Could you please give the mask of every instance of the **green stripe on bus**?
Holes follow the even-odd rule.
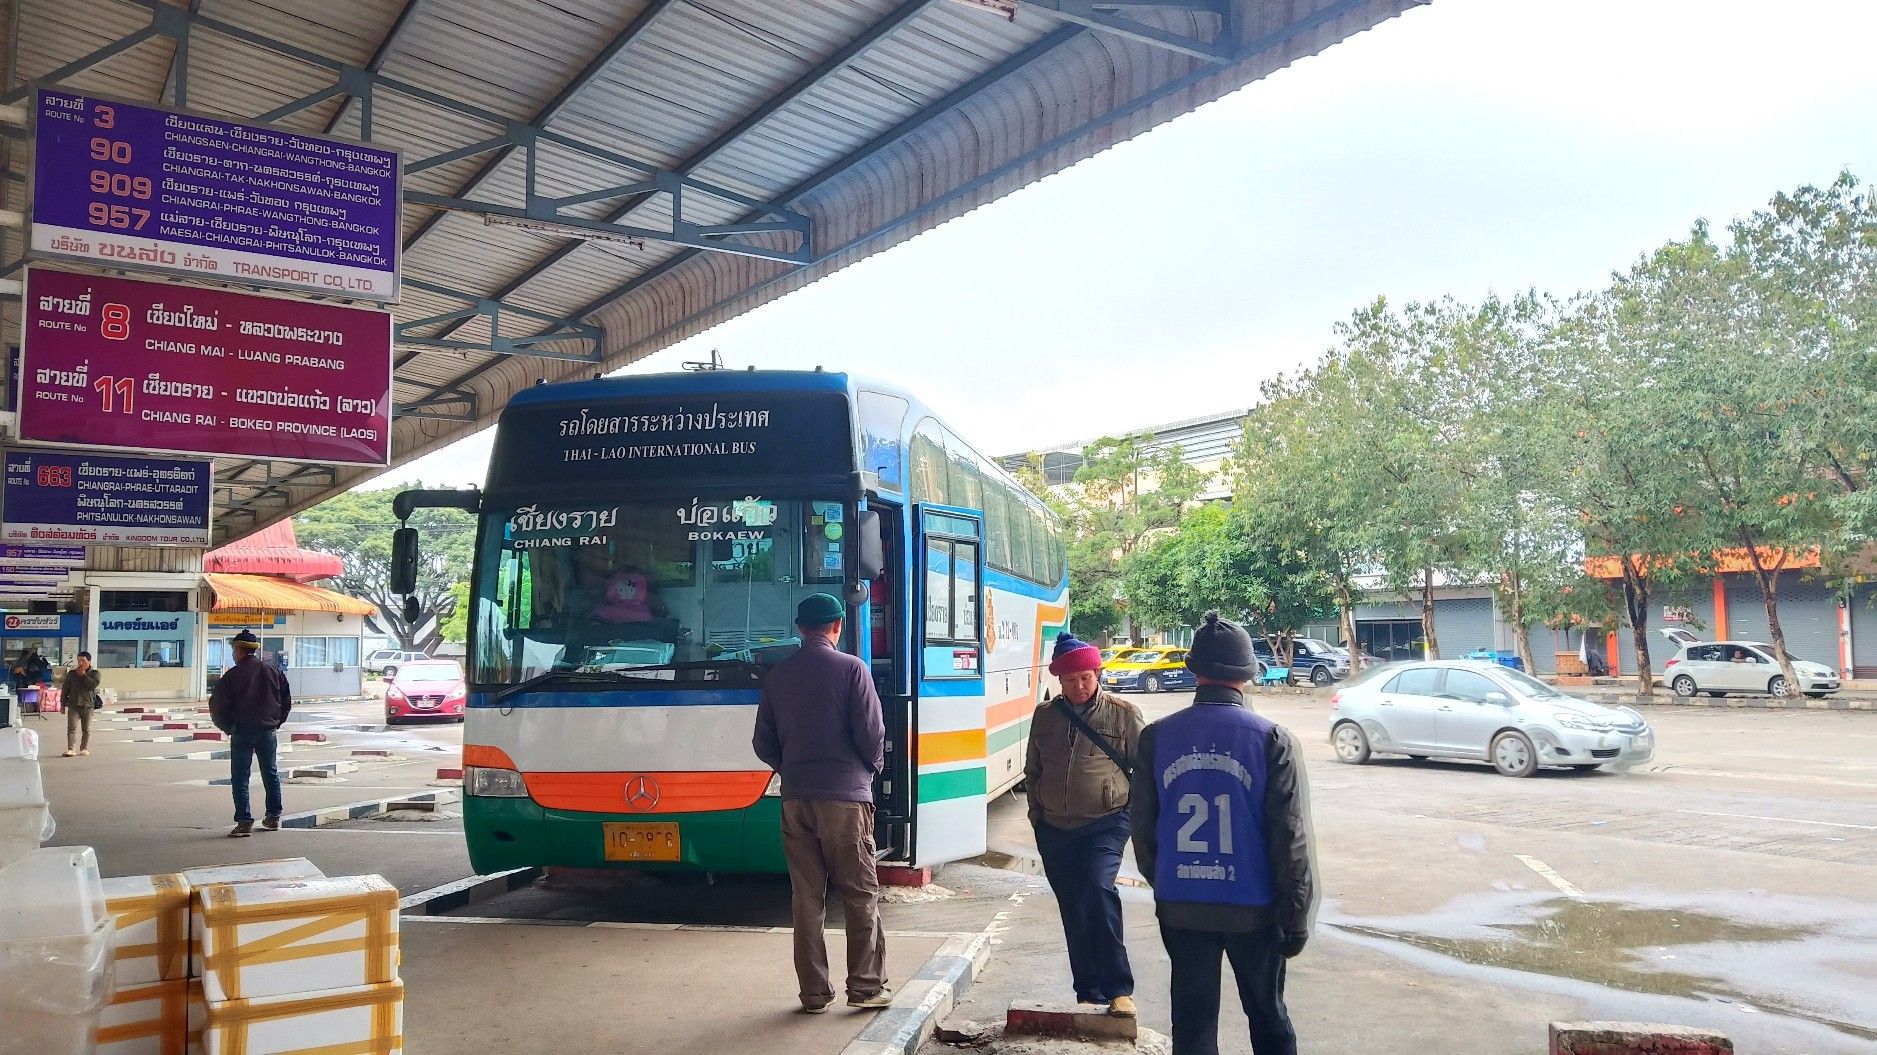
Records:
[[[923,803],[973,796],[985,796],[987,792],[987,771],[983,766],[935,773],[921,773],[918,777],[918,800]]]
[[[1027,737],[1031,723],[1031,718],[1027,716],[1008,726],[990,733],[987,738],[987,754],[993,754],[1010,747]]]

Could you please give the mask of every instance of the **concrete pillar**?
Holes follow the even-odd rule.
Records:
[[[1716,573],[1713,579],[1713,601],[1715,613],[1713,631],[1715,640],[1726,640],[1729,636],[1726,590],[1723,573]]]

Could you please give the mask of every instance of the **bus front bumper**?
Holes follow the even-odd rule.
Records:
[[[464,797],[463,816],[471,863],[479,875],[522,867],[609,868],[640,871],[700,871],[735,873],[786,873],[780,829],[781,799],[767,796],[745,809],[695,813],[651,814],[629,813],[607,814],[547,809],[527,798]],[[607,824],[649,824],[677,824],[679,840],[677,861],[627,861],[607,858]]]

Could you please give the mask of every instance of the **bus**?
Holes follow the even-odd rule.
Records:
[[[838,372],[720,370],[538,385],[516,395],[500,416],[484,489],[402,492],[394,507],[402,520],[418,507],[460,507],[478,515],[469,619],[463,809],[470,859],[479,873],[529,866],[784,873],[778,778],[752,752],[754,718],[764,673],[799,647],[792,616],[808,594],[830,592],[849,605],[840,647],[869,663],[885,713],[887,764],[876,780],[877,849],[883,862],[924,867],[984,853],[989,803],[1021,781],[1032,712],[1054,687],[1046,662],[1068,610],[1065,540],[1044,504],[907,394]],[[400,527],[394,543],[394,591],[410,593],[419,553],[415,529]]]

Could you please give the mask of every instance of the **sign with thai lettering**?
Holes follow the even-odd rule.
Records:
[[[154,459],[15,449],[5,453],[3,489],[0,493],[0,536],[11,542],[50,540],[76,542],[81,545],[204,546],[210,545],[211,462],[168,458]]]
[[[392,316],[383,311],[44,269],[28,269],[25,293],[19,435],[26,441],[65,445],[382,466],[389,458]]]
[[[47,582],[62,582],[71,569],[54,567],[5,564],[0,564],[0,577],[12,580],[43,580]]]
[[[382,301],[398,300],[400,165],[397,152],[340,140],[140,105],[55,91],[39,92],[32,199],[31,251],[36,255],[79,259],[117,267],[161,269],[231,282],[267,285]]]
[[[208,614],[208,624],[211,629],[281,629],[286,626],[286,614],[279,612],[255,611],[215,611]]]
[[[0,544],[0,561],[12,565],[48,566],[58,568],[83,566],[86,562],[86,551],[81,546],[57,546]]]
[[[73,615],[47,614],[22,614],[8,613],[4,618],[3,628],[8,631],[58,631],[69,626],[72,632],[77,632],[78,617]]]
[[[106,611],[99,614],[99,640],[130,640],[151,638],[160,636],[184,641],[194,635],[194,612],[118,612]]]
[[[573,474],[586,483],[677,481],[702,486],[713,480],[759,481],[773,477],[848,476],[856,465],[850,409],[840,395],[776,393],[690,400],[632,399],[512,407],[505,412],[491,464],[490,492],[537,489],[544,478]]]

